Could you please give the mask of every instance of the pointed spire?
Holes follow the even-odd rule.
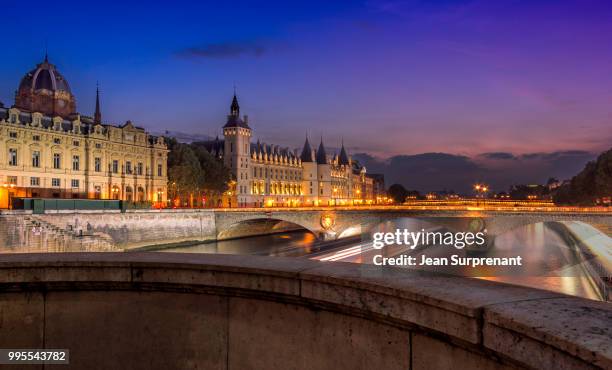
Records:
[[[301,158],[302,162],[313,162],[313,160],[312,151],[307,135],[305,141],[303,148],[300,158]]]
[[[339,164],[342,165],[349,165],[350,163],[350,161],[345,149],[343,141],[343,137],[342,139],[342,143],[341,150],[339,158]]]
[[[99,95],[99,84],[97,81],[96,86],[96,100],[94,118],[94,123],[97,124],[101,124],[102,122],[100,106]]]
[[[232,103],[230,109],[230,115],[234,117],[239,117],[240,113],[240,109],[237,98],[235,85],[234,88],[234,93]]]
[[[318,149],[316,155],[316,160],[317,164],[327,164],[327,157],[324,146],[322,135],[321,137],[321,141]]]

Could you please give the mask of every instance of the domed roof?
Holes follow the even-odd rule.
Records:
[[[28,90],[35,90],[33,91],[44,89],[52,91],[64,91],[71,94],[71,91],[68,83],[64,77],[60,73],[53,64],[49,63],[46,56],[45,59],[42,63],[38,64],[36,68],[27,73],[22,79],[19,86],[19,91]]]

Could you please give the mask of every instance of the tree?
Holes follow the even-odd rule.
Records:
[[[394,199],[394,203],[400,204],[404,203],[407,196],[408,196],[408,192],[404,187],[403,185],[399,184],[394,184],[389,187],[388,192],[389,196]]]
[[[183,201],[189,199],[189,205],[193,207],[194,197],[204,185],[204,173],[197,157],[189,145],[175,142],[172,144],[168,159],[168,171],[169,191],[172,198],[177,198]]]
[[[227,190],[227,185],[230,179],[230,170],[226,167],[203,147],[192,143],[192,147],[199,161],[202,170],[204,174],[204,181],[203,185],[204,191],[213,194],[220,194]]]
[[[600,155],[597,159],[586,164],[585,168],[568,182],[559,187],[553,196],[554,202],[558,204],[567,204],[590,205],[594,204],[598,198],[608,197],[612,196],[612,148]]]

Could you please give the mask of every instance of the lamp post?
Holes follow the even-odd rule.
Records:
[[[476,196],[477,200],[476,202],[476,206],[478,206],[478,198],[480,193],[480,197],[484,199],[489,189],[487,185],[478,183],[474,185],[474,189],[476,192]],[[483,206],[484,204],[484,200],[483,201]]]

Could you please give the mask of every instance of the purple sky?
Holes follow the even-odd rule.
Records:
[[[71,84],[80,111],[92,114],[96,79],[101,82],[103,115],[106,121],[121,123],[128,119],[153,131],[169,129],[186,133],[215,135],[220,130],[229,107],[234,82],[237,86],[243,114],[249,115],[255,138],[294,147],[301,146],[306,130],[316,143],[322,133],[327,144],[338,147],[342,136],[351,153],[364,152],[383,158],[401,154],[441,152],[470,156],[480,163],[488,162],[481,153],[502,152],[516,155],[576,150],[596,153],[608,148],[612,142],[612,3],[604,1],[370,1],[244,2],[189,2],[133,4],[105,2],[104,7],[73,1],[58,3],[51,8],[45,3],[9,1],[4,6],[3,44],[5,56],[0,63],[0,100],[11,105],[20,77],[42,59],[46,39],[50,56]]]

